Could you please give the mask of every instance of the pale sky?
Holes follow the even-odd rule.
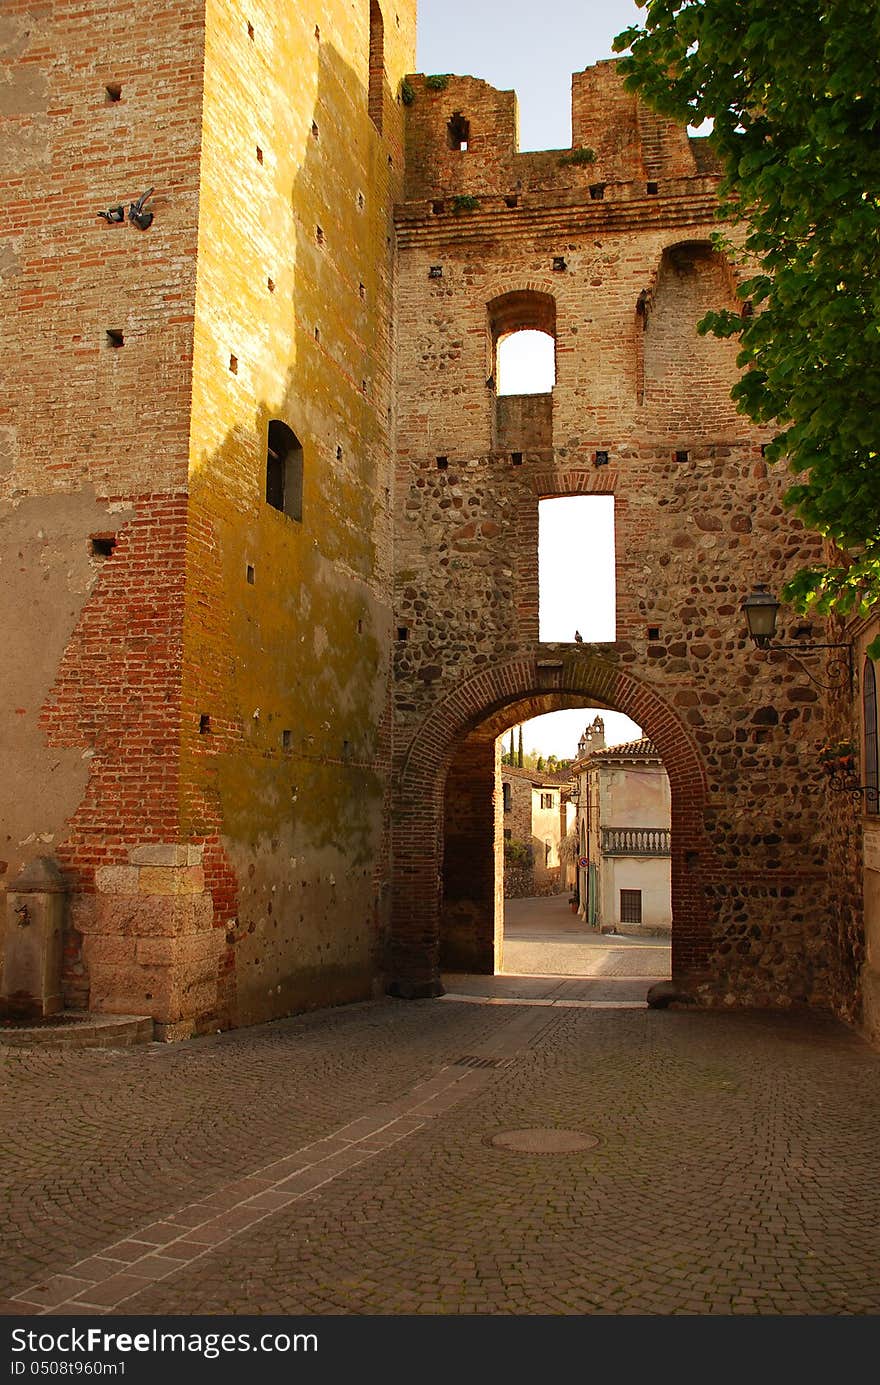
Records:
[[[576,756],[578,742],[585,728],[592,723],[596,715],[602,716],[605,726],[606,744],[611,745],[625,743],[643,736],[641,728],[623,714],[603,708],[592,707],[566,710],[535,718],[523,725],[524,752],[533,750],[546,756],[552,752],[559,758],[571,759]],[[509,731],[503,739],[505,750],[509,742]]]
[[[612,55],[613,36],[642,17],[633,0],[554,0],[542,6],[531,0],[419,0],[417,67],[420,72],[471,75],[502,89],[516,89],[519,101],[521,150],[571,147],[570,105],[571,73]],[[579,497],[541,506],[541,639],[569,641],[579,629],[585,640],[613,640],[613,531],[608,510],[614,504],[610,497]],[[603,709],[586,708],[549,714],[524,725],[524,748],[568,758],[575,755],[579,736],[597,713],[604,718],[609,745],[638,738],[642,731],[627,716]],[[498,390],[511,393],[540,393],[552,388],[552,364],[548,367],[538,334],[528,333],[531,342],[512,344],[509,374]]]
[[[531,0],[419,0],[417,65],[419,72],[469,75],[483,79],[501,90],[515,89],[519,98],[521,150],[571,147],[570,74],[612,55],[613,36],[643,17],[632,0],[553,0],[543,5]]]

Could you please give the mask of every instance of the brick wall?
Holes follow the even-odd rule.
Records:
[[[368,5],[324,4],[314,11],[260,1],[243,12],[220,2],[209,6],[190,477],[191,498],[183,688],[182,761],[184,828],[190,840],[203,840],[217,871],[212,887],[216,922],[225,934],[226,1017],[238,1024],[371,994],[384,943],[388,880],[389,708],[393,252],[387,219],[402,179],[402,109],[395,96],[412,56],[414,6],[385,14],[382,64]],[[291,427],[303,451],[302,519],[296,521],[266,504],[266,443],[272,418]]]
[[[13,717],[0,800],[6,881],[37,851],[58,856],[73,892],[65,946],[67,1001],[84,1004],[92,981],[80,941],[95,925],[95,869],[126,860],[130,844],[173,838],[176,832],[181,648],[204,26],[201,5],[112,5],[96,0],[78,8],[58,3],[35,8],[14,1],[5,7],[7,75],[0,100],[4,123],[0,330],[7,368],[0,410],[0,545],[11,613],[4,625],[7,670],[0,683],[4,722]],[[153,225],[108,224],[97,212],[137,199],[152,186]]]

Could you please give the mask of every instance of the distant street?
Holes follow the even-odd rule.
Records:
[[[443,982],[450,996],[577,1006],[644,1006],[647,992],[653,983],[671,975],[671,948],[667,939],[656,937],[637,938],[593,932],[570,909],[567,895],[506,900],[501,972],[493,976],[446,974]]]
[[[661,979],[670,976],[670,945],[668,939],[657,937],[636,938],[613,934],[600,934],[587,927],[582,919],[571,912],[566,893],[554,896],[506,900],[505,905],[505,925],[503,959],[503,974],[642,978]]]

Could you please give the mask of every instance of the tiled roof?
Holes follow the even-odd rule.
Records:
[[[632,741],[607,747],[593,752],[592,759],[599,757],[606,758],[610,757],[617,758],[660,758],[655,745],[649,738],[645,737]]]

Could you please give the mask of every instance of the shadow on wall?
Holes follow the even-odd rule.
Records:
[[[222,863],[215,924],[227,930],[225,1003],[235,1024],[370,996],[387,931],[388,866],[383,844],[388,807],[390,635],[389,453],[386,426],[391,299],[385,211],[380,197],[366,198],[358,191],[387,185],[386,155],[359,108],[365,95],[354,73],[330,44],[321,42],[313,127],[359,130],[361,140],[321,142],[309,135],[289,200],[295,234],[296,318],[282,396],[273,404],[260,403],[249,426],[233,429],[192,473],[184,706],[188,711],[183,730],[184,834],[213,840]],[[298,503],[288,505],[268,443],[280,422],[300,446]],[[254,297],[245,335],[259,342],[270,366],[279,340],[263,297]],[[265,362],[238,357],[238,378],[246,384],[266,376]],[[210,733],[199,735],[197,708],[210,714]],[[370,119],[376,121],[375,73],[371,72]],[[275,246],[281,264],[291,253],[283,240]],[[236,252],[247,261],[245,237]]]

